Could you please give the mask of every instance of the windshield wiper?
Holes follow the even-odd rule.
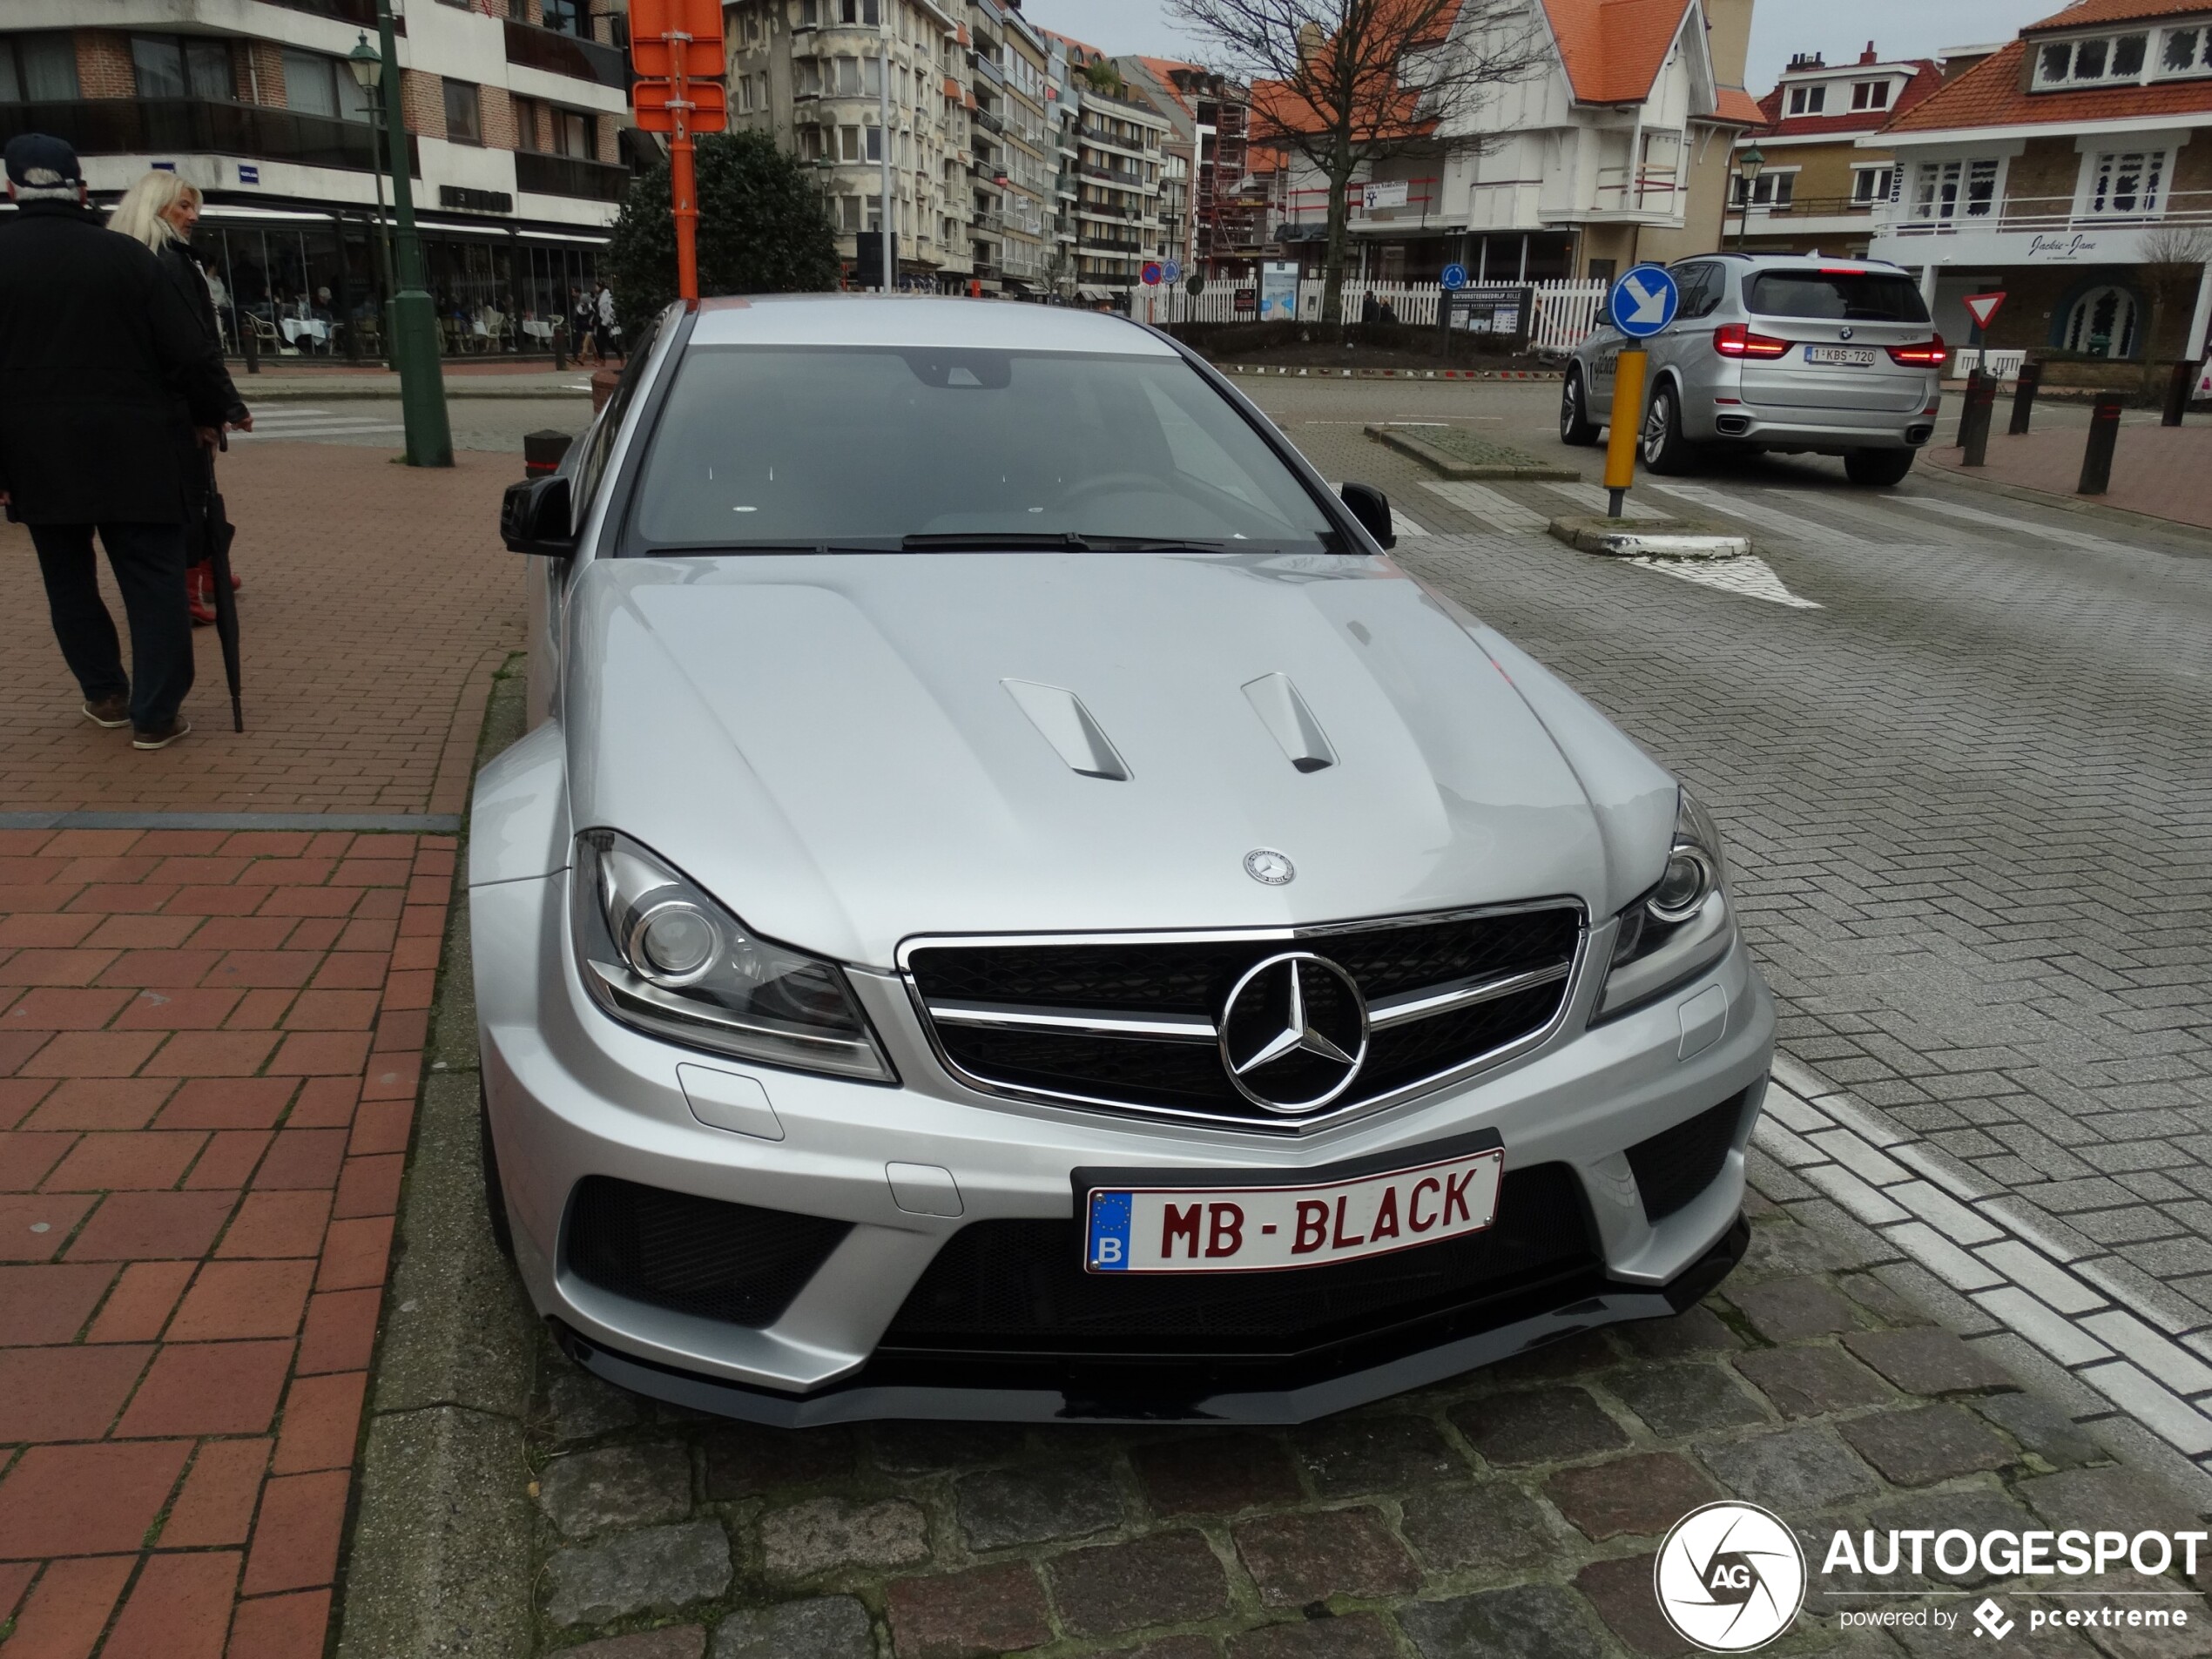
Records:
[[[1042,531],[1016,532],[932,533],[907,535],[901,544],[907,551],[979,551],[1006,550],[1219,551],[1229,548],[1226,542],[1186,538],[1166,538]]]

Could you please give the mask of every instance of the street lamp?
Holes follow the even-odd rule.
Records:
[[[414,216],[401,75],[397,64],[391,0],[376,0],[380,33],[377,85],[383,97],[388,160],[392,177],[398,284],[387,305],[392,356],[399,371],[408,463],[412,466],[452,466],[452,443],[442,388],[435,314],[425,286],[425,265]]]
[[[376,212],[374,234],[382,293],[388,298],[395,292],[388,227],[385,218],[382,165],[378,153],[381,148],[381,114],[376,93],[381,79],[383,64],[381,56],[367,44],[365,33],[357,31],[357,44],[345,60],[356,84],[365,94],[372,132],[372,172],[375,193]],[[387,363],[391,363],[393,349],[388,329],[384,343]]]
[[[1748,227],[1748,214],[1757,180],[1763,170],[1765,158],[1755,144],[1744,150],[1737,161],[1737,172],[1743,181],[1743,195],[1736,246],[1740,249]]]

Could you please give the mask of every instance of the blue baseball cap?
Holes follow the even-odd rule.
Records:
[[[6,178],[19,189],[46,189],[67,186],[83,183],[80,161],[72,146],[64,140],[44,133],[23,133],[7,141],[4,152]]]

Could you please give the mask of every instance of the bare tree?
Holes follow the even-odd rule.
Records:
[[[1218,66],[1252,83],[1251,140],[1299,152],[1326,179],[1328,190],[1323,318],[1339,322],[1348,239],[1348,190],[1354,175],[1380,158],[1442,143],[1451,129],[1471,115],[1488,89],[1527,76],[1538,65],[1540,41],[1527,0],[1169,0],[1170,9],[1226,60]]]
[[[2147,367],[2168,314],[2177,307],[2192,305],[2205,266],[2212,260],[2212,227],[2163,225],[2144,233],[2139,244],[2141,275],[2151,296],[2151,314],[2145,328],[2141,350]],[[2194,361],[2203,346],[2201,341],[2183,340],[2182,355]]]

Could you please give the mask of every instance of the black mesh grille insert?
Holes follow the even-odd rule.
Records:
[[[570,1267],[579,1278],[611,1293],[680,1312],[755,1328],[768,1325],[779,1317],[850,1229],[847,1223],[700,1197],[596,1175],[580,1181],[572,1196],[567,1247]]]
[[[1352,928],[1298,938],[1129,943],[921,947],[908,962],[923,1000],[1217,1018],[1237,979],[1257,962],[1291,948],[1311,950],[1345,968],[1368,1002],[1464,981],[1571,963],[1580,934],[1581,911],[1566,904],[1520,913]],[[1233,1117],[1285,1128],[1285,1120],[1254,1105],[1231,1087],[1213,1046],[1031,1029],[1003,1030],[947,1022],[934,1027],[948,1059],[971,1076],[1016,1089]],[[1556,1015],[1568,990],[1563,979],[1490,1003],[1375,1031],[1358,1081],[1340,1104],[1357,1104],[1440,1073],[1544,1028]]]
[[[1739,1094],[1700,1114],[1629,1148],[1626,1154],[1635,1177],[1648,1219],[1654,1224],[1683,1208],[1706,1190],[1719,1174],[1741,1122],[1745,1096]]]
[[[1600,1266],[1579,1184],[1566,1165],[1552,1163],[1507,1173],[1495,1223],[1483,1232],[1383,1257],[1275,1272],[1182,1276],[1089,1274],[1081,1266],[1082,1231],[1076,1220],[1000,1220],[969,1224],[941,1249],[882,1339],[885,1349],[947,1352],[1183,1356],[1297,1353],[1516,1292]]]

